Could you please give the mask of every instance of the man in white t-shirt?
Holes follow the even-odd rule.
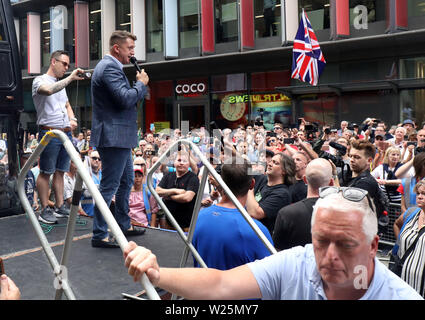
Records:
[[[77,67],[68,77],[61,80],[57,80],[63,78],[70,65],[69,56],[67,52],[59,50],[52,53],[49,68],[46,73],[35,78],[32,85],[32,94],[33,100],[37,113],[37,124],[39,127],[39,142],[47,132],[54,129],[60,130],[66,133],[70,139],[72,138],[71,131],[77,127],[77,120],[68,99],[65,88],[69,84],[75,80],[84,80],[78,75],[85,71]],[[39,219],[42,223],[53,224],[57,223],[57,217],[67,217],[70,211],[65,207],[63,199],[64,185],[64,173],[68,171],[70,166],[70,158],[61,142],[58,138],[53,138],[45,148],[40,156],[40,173],[37,179],[37,188],[42,207]],[[49,180],[53,173],[52,188],[55,193],[55,197],[56,201],[54,210],[48,206]]]

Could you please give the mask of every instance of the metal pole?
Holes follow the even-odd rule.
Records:
[[[74,233],[79,206],[80,198],[81,200],[83,182],[80,175],[77,172],[75,185],[73,193],[72,202],[70,211],[70,215],[68,221],[66,235],[63,252],[62,253],[61,266],[66,267],[68,263],[69,257],[69,253],[71,249],[72,241]],[[56,292],[55,300],[61,300],[63,290],[60,287]]]
[[[19,174],[17,187],[19,196],[24,209],[28,216],[40,241],[41,245],[52,268],[57,278],[60,277],[60,266],[52,249],[45,235],[33,210],[25,194],[25,179],[28,172],[39,157],[45,147],[55,135],[49,131],[42,139],[37,147],[29,158]],[[75,296],[68,284],[66,280],[62,284],[63,290],[69,300],[76,300]]]

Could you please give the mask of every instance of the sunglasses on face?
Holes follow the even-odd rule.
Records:
[[[100,161],[101,159],[98,157],[91,157],[92,160]]]
[[[360,202],[366,197],[368,201],[368,204],[372,211],[375,212],[375,210],[372,204],[371,199],[367,191],[359,188],[351,187],[339,187],[330,186],[326,187],[323,187],[319,189],[319,196],[320,198],[324,198],[332,194],[338,193],[341,192],[343,197],[348,200],[351,201],[356,202]]]
[[[57,61],[61,63],[62,63],[62,64],[65,68],[69,67],[69,64],[66,62],[58,59],[54,59]]]

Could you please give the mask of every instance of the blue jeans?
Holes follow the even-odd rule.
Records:
[[[56,138],[52,138],[49,143],[44,149],[40,156],[40,172],[51,175],[57,171],[68,172],[70,167],[70,158],[60,139]],[[44,130],[40,129],[38,141],[40,142],[43,137],[49,130]],[[64,134],[66,134],[71,140],[72,138],[71,131]]]
[[[129,197],[134,181],[134,171],[131,153],[131,149],[125,148],[97,148],[102,162],[102,178],[98,189],[109,207],[112,199],[115,194],[115,212],[112,212],[116,220],[122,231],[127,231],[130,227],[130,218],[128,214],[129,210]],[[97,240],[101,240],[108,237],[107,224],[96,205],[94,209],[93,231],[93,235],[92,239]]]

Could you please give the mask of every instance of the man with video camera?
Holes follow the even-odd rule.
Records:
[[[341,175],[340,185],[344,187],[355,187],[366,190],[372,199],[376,208],[377,218],[383,222],[383,217],[387,208],[389,203],[388,199],[379,187],[379,185],[375,178],[370,173],[370,166],[375,156],[376,150],[375,146],[368,141],[362,140],[352,142],[349,152],[350,164],[349,166],[350,170]],[[387,226],[383,225],[381,226],[385,228]],[[382,228],[380,232],[384,231]]]

